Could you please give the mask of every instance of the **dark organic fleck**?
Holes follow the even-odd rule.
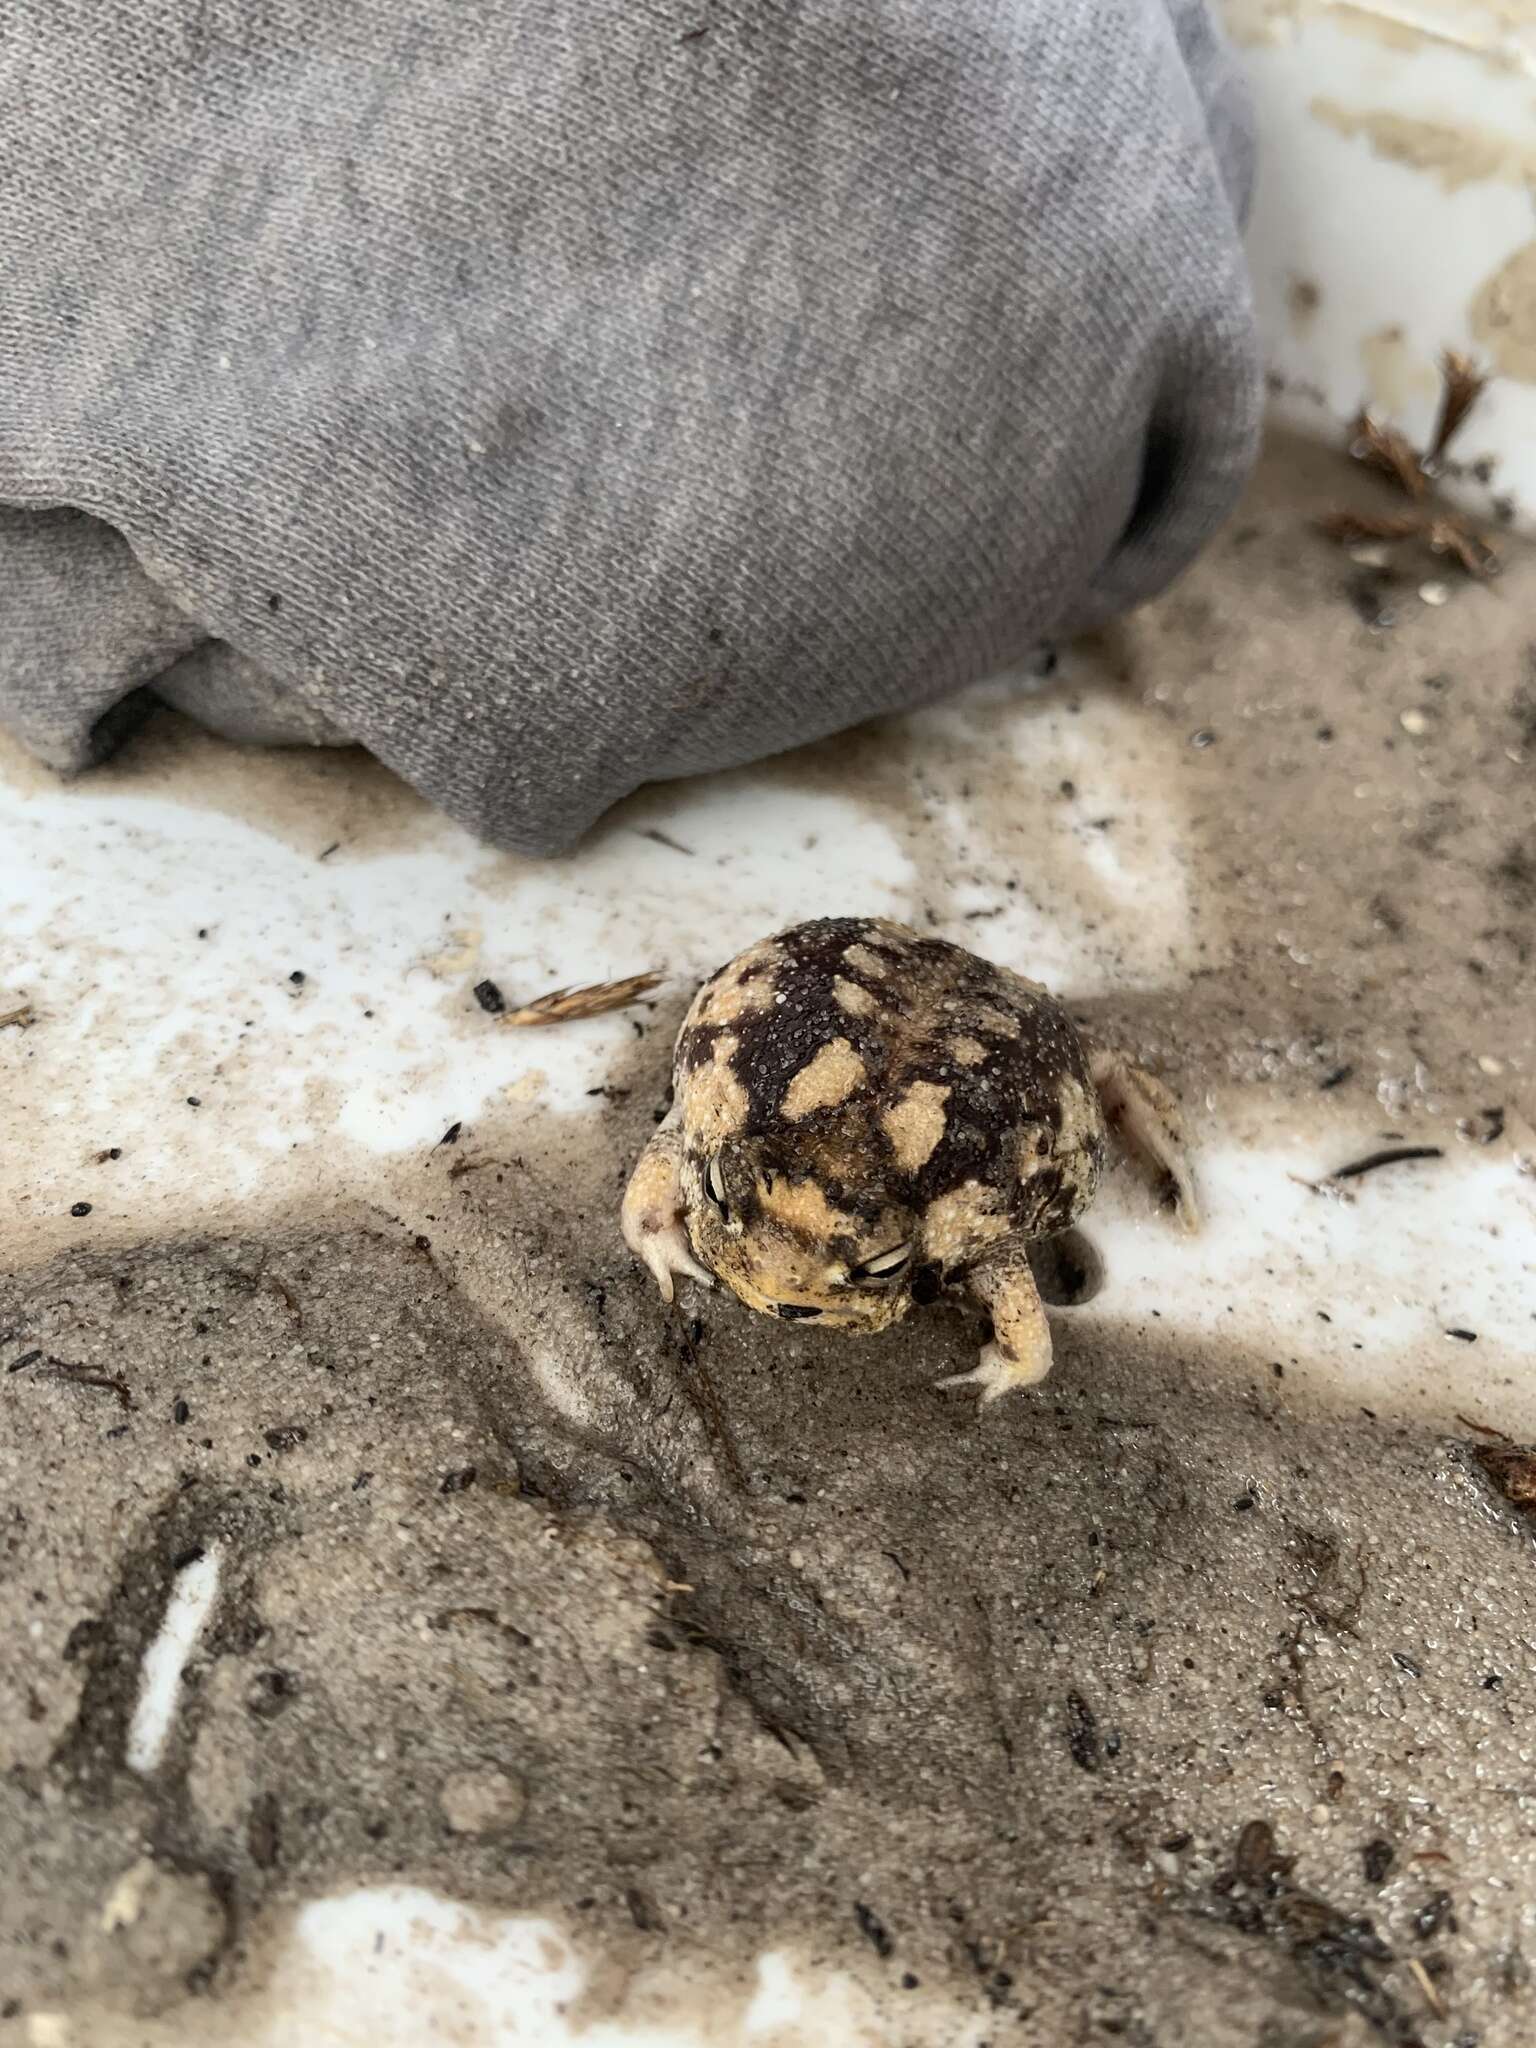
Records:
[[[1355,1070],[1353,1064],[1347,1063],[1336,1067],[1321,1079],[1318,1085],[1320,1092],[1329,1091],[1340,1086],[1352,1076]]]
[[[264,1440],[270,1449],[277,1453],[292,1449],[307,1439],[308,1430],[300,1425],[289,1425],[270,1428],[264,1432]]]
[[[201,1106],[201,1098],[194,1095],[189,1095],[186,1099],[187,1104],[195,1108]]]
[[[1273,1829],[1266,1821],[1255,1819],[1245,1824],[1239,1836],[1235,1854],[1235,1869],[1237,1877],[1247,1885],[1263,1885],[1276,1868],[1276,1843]]]
[[[1449,1891],[1436,1891],[1412,1916],[1412,1924],[1416,1937],[1421,1940],[1430,1939],[1447,1925],[1454,1932],[1456,1925],[1452,1911],[1453,1902]]]
[[[461,1134],[463,1126],[461,1121],[455,1121],[446,1130],[438,1142],[438,1147],[455,1145]]]
[[[1496,1105],[1484,1108],[1472,1115],[1458,1120],[1457,1133],[1467,1141],[1485,1145],[1495,1143],[1503,1136],[1506,1122],[1505,1108]]]
[[[905,1990],[912,1990],[919,1988],[920,1980],[916,1975],[910,1972],[904,1972],[900,1980],[901,1987]]]
[[[1215,743],[1217,735],[1212,729],[1202,728],[1193,733],[1190,737],[1190,745],[1198,750],[1204,750]]]
[[[7,1367],[7,1373],[12,1374],[20,1372],[44,1358],[44,1352],[39,1348],[35,1348],[21,1355]]]
[[[882,1958],[890,1957],[894,1948],[894,1943],[884,1924],[868,1905],[855,1901],[854,1912],[860,1930]]]
[[[474,996],[481,1009],[486,1013],[494,1015],[503,1013],[506,1007],[505,1000],[498,986],[493,980],[486,978],[475,985],[473,991]]]
[[[184,1398],[177,1398],[174,1403],[172,1411],[173,1421],[177,1424],[184,1424],[189,1420],[191,1411],[188,1404]]]
[[[1475,1343],[1477,1339],[1477,1332],[1461,1327],[1451,1327],[1445,1333],[1447,1337],[1465,1343]]]
[[[1068,1737],[1070,1751],[1075,1764],[1087,1771],[1095,1771],[1101,1766],[1101,1749],[1096,1715],[1087,1701],[1075,1690],[1067,1694]]]
[[[629,1886],[625,1892],[625,1901],[632,1921],[637,1930],[644,1932],[659,1931],[664,1928],[665,1922],[657,1902],[650,1894],[637,1886]]]
[[[301,970],[293,970],[288,977],[290,983],[296,986],[303,986],[306,980],[306,973]]]
[[[360,1491],[367,1487],[373,1476],[371,1471],[364,1470],[359,1472],[353,1482],[351,1491]]]
[[[246,1704],[249,1711],[259,1719],[272,1719],[286,1710],[301,1689],[296,1675],[283,1669],[268,1669],[258,1674],[247,1693]]]
[[[1536,1449],[1518,1446],[1477,1445],[1472,1447],[1471,1455],[1505,1499],[1528,1514],[1536,1515]]]
[[[1389,629],[1396,624],[1397,615],[1394,609],[1383,601],[1383,583],[1375,573],[1352,579],[1346,586],[1346,595],[1363,624],[1377,630]]]
[[[276,1796],[269,1791],[259,1795],[253,1803],[247,1820],[247,1846],[253,1862],[261,1870],[270,1870],[278,1862],[280,1849],[279,1808]]]
[[[447,1473],[442,1479],[440,1490],[444,1495],[465,1491],[474,1484],[476,1477],[476,1467],[469,1466]]]
[[[1363,1847],[1362,1859],[1365,1878],[1369,1883],[1378,1885],[1384,1881],[1394,1862],[1396,1853],[1393,1844],[1383,1838],[1373,1838]]]
[[[70,1212],[71,1216],[79,1218],[89,1215],[92,1211],[92,1204],[88,1201],[81,1200],[71,1205]]]
[[[1415,1678],[1422,1677],[1422,1667],[1410,1656],[1406,1653],[1394,1650],[1391,1654],[1394,1663],[1407,1674]]]

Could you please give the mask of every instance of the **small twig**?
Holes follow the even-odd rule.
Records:
[[[1423,531],[1423,520],[1420,514],[1380,515],[1360,513],[1348,510],[1335,510],[1322,515],[1318,521],[1319,530],[1328,537],[1344,545],[1373,540],[1396,540],[1414,537]]]
[[[1479,1422],[1460,1411],[1456,1411],[1454,1419],[1478,1433],[1494,1439],[1507,1445],[1512,1444],[1514,1440],[1505,1432]]]
[[[1389,1165],[1424,1159],[1444,1158],[1443,1148],[1436,1146],[1410,1146],[1383,1149],[1367,1155],[1335,1170],[1325,1178],[1335,1182],[1343,1182],[1360,1177]]]
[[[1355,1192],[1334,1179],[1328,1177],[1314,1180],[1289,1172],[1286,1177],[1294,1184],[1316,1195],[1351,1205],[1355,1199]]]
[[[1419,1985],[1427,2004],[1438,2019],[1447,2018],[1448,2010],[1422,1961],[1417,1958],[1409,1958],[1407,1966]]]
[[[0,1028],[15,1026],[22,1029],[26,1029],[35,1022],[36,1014],[33,1006],[28,1000],[0,1015]]]
[[[664,976],[652,971],[613,981],[578,987],[561,988],[540,997],[505,1015],[501,1022],[514,1027],[543,1026],[592,1017],[630,1005],[659,985]]]
[[[111,1391],[116,1395],[124,1411],[130,1411],[134,1405],[127,1383],[119,1376],[101,1373],[83,1364],[61,1360],[50,1356],[36,1376]]]
[[[679,854],[689,857],[694,857],[694,849],[690,848],[658,828],[637,828],[638,835]]]

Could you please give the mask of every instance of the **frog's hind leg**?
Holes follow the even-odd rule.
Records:
[[[1115,1052],[1095,1048],[1089,1062],[1107,1123],[1153,1176],[1163,1205],[1174,1209],[1185,1231],[1196,1232],[1200,1226],[1198,1203],[1185,1152],[1178,1101],[1164,1083]]]
[[[1015,1243],[973,1269],[966,1279],[967,1290],[990,1311],[994,1332],[992,1340],[982,1348],[977,1366],[970,1372],[949,1376],[936,1383],[941,1387],[976,1386],[983,1406],[1016,1389],[1033,1385],[1048,1375],[1052,1362],[1052,1341],[1047,1317],[1023,1243]]]
[[[650,1270],[664,1302],[670,1304],[674,1297],[674,1274],[684,1274],[708,1286],[713,1279],[694,1256],[687,1232],[680,1176],[682,1133],[674,1112],[653,1134],[634,1170],[622,1201],[621,1222],[625,1242]]]

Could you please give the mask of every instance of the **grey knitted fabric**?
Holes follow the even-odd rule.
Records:
[[[0,0],[0,586],[0,720],[59,769],[82,768],[123,737],[154,686],[219,728],[253,737],[359,741],[475,832],[528,852],[558,851],[641,782],[739,763],[939,694],[1015,658],[1046,634],[1132,606],[1174,577],[1229,508],[1254,451],[1259,381],[1239,230],[1250,178],[1249,122],[1234,71],[1198,0],[169,0]]]

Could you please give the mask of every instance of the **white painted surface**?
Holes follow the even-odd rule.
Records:
[[[651,2013],[645,2021],[604,2019],[578,2007],[594,1973],[555,1924],[534,1916],[498,1915],[444,1900],[425,1890],[402,1886],[361,1889],[308,1907],[297,1916],[288,1946],[277,1958],[262,2017],[254,2017],[243,2037],[251,2048],[291,2048],[301,2010],[304,2048],[418,2048],[424,2038],[450,2040],[460,2048],[738,2048],[862,2048],[883,2041],[868,1994],[841,1973],[810,1970],[784,1954],[768,1951],[757,1961],[755,1981],[686,1986],[657,1979],[633,1985],[630,2003]],[[988,2031],[984,2020],[945,2012],[936,2035],[953,2048],[968,2048]],[[931,1999],[922,2016],[925,2027],[936,2023]],[[433,2031],[424,2036],[423,2014],[429,2010]]]
[[[160,1762],[179,1707],[182,1677],[186,1664],[211,1613],[217,1596],[221,1562],[220,1545],[212,1543],[180,1569],[172,1586],[161,1628],[145,1653],[139,1694],[126,1738],[125,1759],[131,1769],[143,1775],[153,1772]]]
[[[1462,0],[1221,0],[1251,83],[1259,122],[1260,171],[1248,242],[1259,310],[1272,364],[1282,381],[1274,408],[1289,424],[1332,438],[1367,402],[1422,443],[1433,423],[1439,354],[1450,346],[1490,360],[1470,321],[1474,299],[1488,279],[1536,235],[1536,9],[1517,0],[1483,6]],[[1514,498],[1524,524],[1536,521],[1536,384],[1502,376],[1492,385],[1453,451],[1461,462],[1492,461],[1491,484],[1465,486],[1469,504],[1484,509],[1499,495]],[[1363,132],[1348,137],[1318,111],[1319,104],[1357,116],[1397,116],[1445,131],[1447,156],[1440,168],[1390,160]],[[1300,309],[1296,292],[1309,285],[1318,293],[1315,311]]]

